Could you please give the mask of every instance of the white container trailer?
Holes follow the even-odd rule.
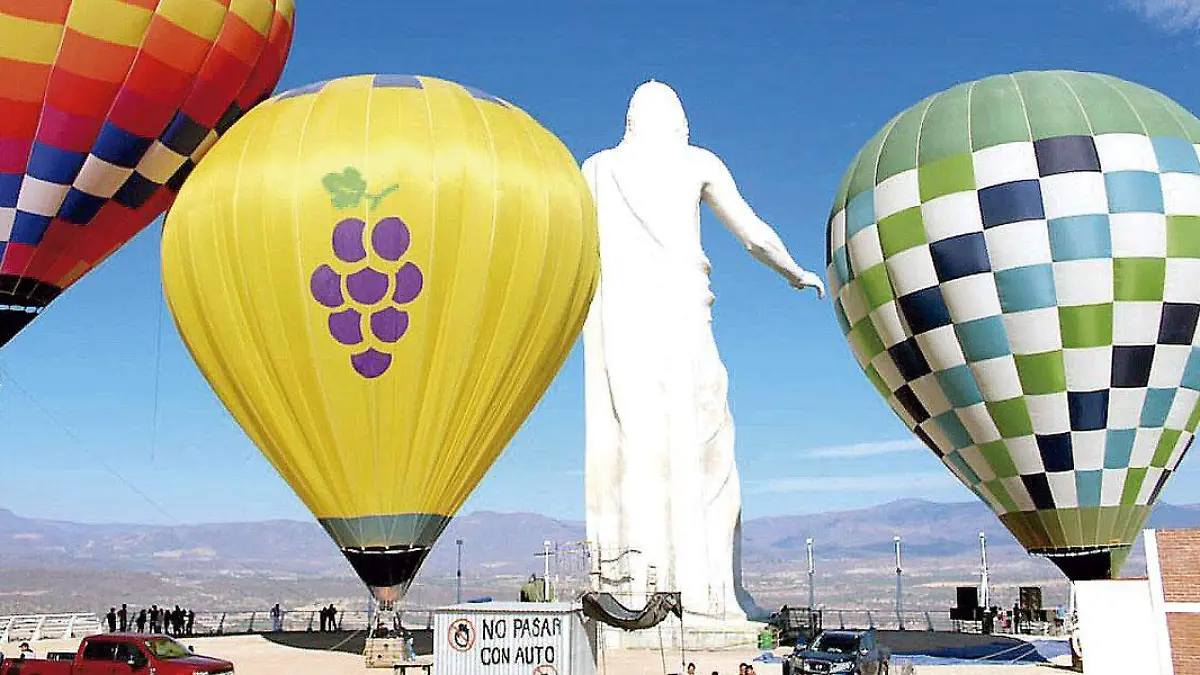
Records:
[[[434,657],[433,672],[437,675],[596,675],[597,658],[594,621],[585,619],[578,605],[566,603],[541,603],[497,602],[460,604],[436,609],[434,625]]]

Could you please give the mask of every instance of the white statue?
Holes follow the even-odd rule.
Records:
[[[727,401],[727,373],[717,351],[711,325],[710,264],[701,246],[699,208],[703,200],[754,256],[798,288],[813,287],[824,297],[822,280],[794,262],[778,235],[747,206],[723,162],[708,150],[690,145],[686,115],[673,89],[652,80],[639,86],[630,100],[624,139],[614,148],[604,150],[584,161],[582,169],[598,208],[602,277],[584,329],[585,364],[587,529],[589,541],[599,548],[599,578],[592,584],[636,609],[651,591],[680,591],[687,615],[725,622],[744,622],[754,603],[740,586],[740,489],[734,454],[734,429]]]

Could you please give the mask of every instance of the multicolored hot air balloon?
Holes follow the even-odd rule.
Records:
[[[204,375],[238,422],[322,524],[385,610],[401,599],[433,544],[548,387],[580,332],[597,280],[599,263],[594,204],[574,158],[559,140],[518,107],[480,91],[430,77],[364,75],[323,82],[278,95],[253,110],[216,144],[185,185],[163,228],[163,275],[167,301],[185,342]]]
[[[10,340],[59,294],[163,213],[186,177],[214,140],[248,109],[271,93],[280,77],[292,40],[293,0],[0,0],[0,347]]]
[[[932,96],[896,116],[858,153],[841,183],[828,226],[828,275],[837,318],[861,367],[892,408],[957,477],[989,505],[1029,552],[1050,557],[1072,581],[1115,576],[1158,495],[1192,443],[1200,415],[1200,351],[1196,329],[1200,300],[1200,120],[1157,91],[1105,75],[1071,72],[1025,72],[968,82]]]

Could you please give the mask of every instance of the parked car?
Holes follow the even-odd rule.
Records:
[[[0,660],[0,675],[233,675],[235,666],[229,661],[194,654],[191,650],[168,636],[114,633],[91,636],[83,639],[76,653],[49,653],[46,659],[19,659],[7,658]]]
[[[806,675],[814,673],[822,675],[887,675],[890,663],[890,652],[880,646],[874,629],[864,630],[828,630],[820,632],[809,644],[798,644],[792,654],[783,659],[783,675]]]

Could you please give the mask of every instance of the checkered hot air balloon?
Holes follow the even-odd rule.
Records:
[[[968,82],[932,96],[896,116],[858,153],[841,183],[828,225],[828,277],[837,319],[868,378],[897,414],[965,485],[989,505],[1029,552],[1050,557],[1072,581],[1115,576],[1158,494],[1191,445],[1200,415],[1200,349],[1196,332],[1200,294],[1200,120],[1159,92],[1109,76],[1074,72],[1025,72]]]
[[[281,74],[292,40],[293,0],[0,0],[0,347],[10,340],[67,287],[101,262],[168,208],[182,183],[213,142],[247,110],[272,92]]]

